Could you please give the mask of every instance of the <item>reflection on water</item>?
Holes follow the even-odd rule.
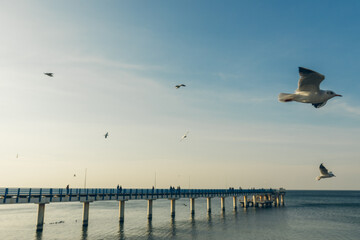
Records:
[[[124,222],[119,222],[119,229],[118,233],[119,237],[120,240],[125,239],[124,224]]]
[[[196,222],[194,218],[191,218],[190,221],[191,232],[190,233],[193,239],[197,239],[196,238],[198,234],[197,229]]]
[[[42,240],[42,238],[43,232],[41,231],[36,231],[35,238],[35,240]]]
[[[153,221],[149,220],[147,226],[147,235],[149,240],[152,239],[153,239],[153,229],[152,222]]]
[[[175,237],[176,235],[176,222],[174,217],[171,217],[170,225],[171,229],[171,236]]]
[[[88,226],[82,226],[81,239],[82,240],[87,240],[88,234]]]

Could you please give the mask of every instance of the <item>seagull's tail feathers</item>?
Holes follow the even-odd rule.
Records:
[[[294,101],[295,97],[295,94],[284,93],[280,93],[278,97],[278,100],[281,102],[289,102]]]

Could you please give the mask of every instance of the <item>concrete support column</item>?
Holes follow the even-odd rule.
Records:
[[[190,214],[193,215],[195,214],[195,198],[190,198]]]
[[[237,198],[235,195],[233,198],[233,208],[236,212],[237,208]]]
[[[44,219],[45,207],[45,203],[39,203],[38,206],[38,215],[37,220],[36,231],[41,232],[43,229]]]
[[[280,197],[281,206],[284,206],[285,205],[284,194],[281,194]]]
[[[149,198],[148,203],[147,216],[148,220],[152,220],[152,213],[153,205],[153,201],[154,200],[150,199]]]
[[[211,212],[211,198],[207,198],[207,211],[209,215]]]
[[[119,202],[119,222],[122,222],[120,223],[124,222],[125,205],[125,201],[121,200]]]
[[[257,204],[256,201],[256,195],[253,195],[253,207],[255,208]]]
[[[83,219],[82,217],[83,222],[83,226],[88,226],[89,214],[89,206],[90,202],[86,201],[87,202],[83,202]]]
[[[170,199],[171,201],[171,207],[170,211],[172,219],[174,216],[175,218],[175,204],[176,200],[174,199]]]
[[[221,197],[221,211],[225,211],[225,197]]]
[[[244,195],[244,208],[247,208],[247,204],[248,206],[247,201],[247,195]]]

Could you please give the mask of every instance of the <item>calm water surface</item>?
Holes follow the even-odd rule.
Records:
[[[206,212],[206,199],[200,198],[196,200],[196,212],[194,219],[190,217],[188,199],[181,199],[176,202],[176,217],[172,221],[170,217],[170,200],[156,200],[153,204],[153,220],[150,224],[147,220],[147,202],[143,200],[127,201],[125,208],[125,224],[118,224],[118,205],[116,201],[90,203],[90,218],[88,228],[83,228],[81,223],[82,213],[82,203],[54,203],[46,205],[44,231],[38,235],[35,231],[35,227],[37,215],[37,204],[0,205],[0,239],[37,239],[41,240],[54,239],[172,239],[307,239],[360,239],[360,191],[288,191],[286,195],[286,207],[279,208],[257,209],[250,208],[245,211],[240,207],[235,213],[232,209],[232,198],[226,198],[226,213],[220,213],[220,199],[212,198],[212,213],[209,217]],[[65,223],[53,224],[60,221]]]

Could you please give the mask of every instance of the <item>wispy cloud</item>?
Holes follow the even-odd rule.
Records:
[[[69,59],[69,61],[90,64],[97,64],[102,65],[119,68],[126,70],[132,70],[145,71],[152,70],[161,71],[165,69],[164,67],[157,65],[152,65],[132,64],[126,63],[119,61],[113,60],[97,57],[73,57]]]
[[[332,106],[333,109],[338,109],[336,110],[341,111],[349,114],[353,116],[360,116],[360,106],[356,105],[357,106],[352,106],[347,103],[348,102],[335,102]]]

